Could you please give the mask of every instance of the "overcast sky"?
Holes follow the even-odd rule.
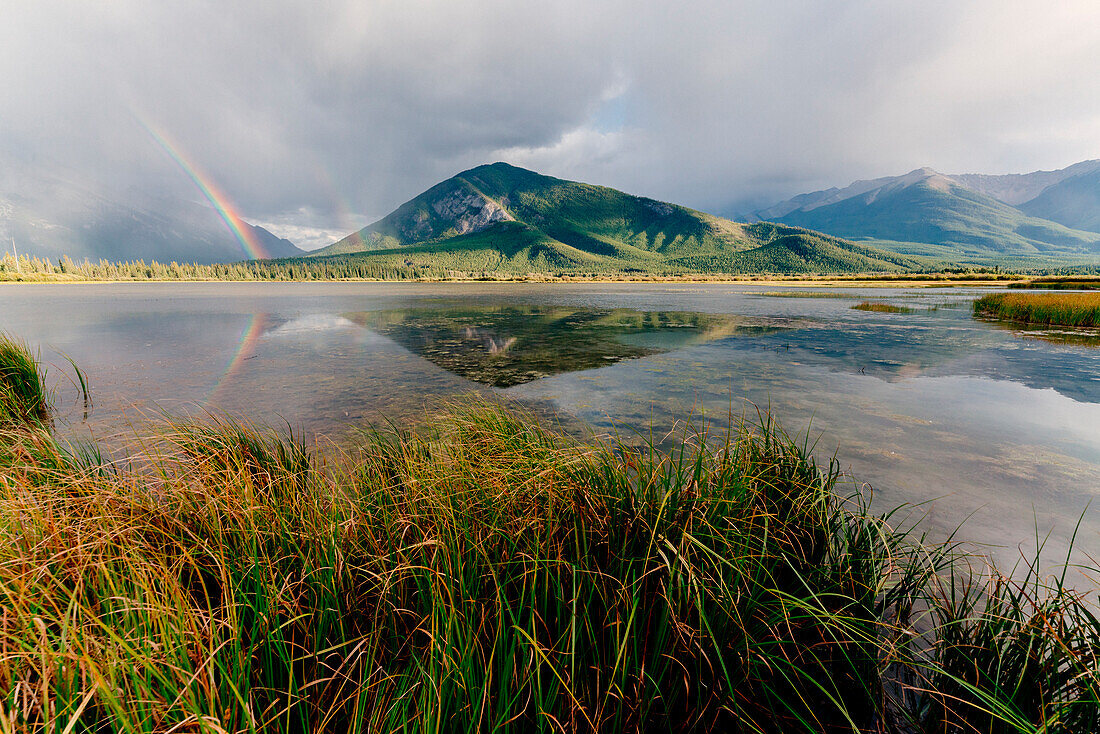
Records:
[[[363,225],[440,180],[472,165],[499,160],[721,213],[860,178],[899,174],[926,164],[946,173],[1004,173],[1057,168],[1100,155],[1100,1],[926,0],[763,0],[694,2],[385,0],[291,2],[102,0],[98,1],[0,0],[0,157],[40,167],[61,165],[90,184],[193,196],[195,186],[142,125],[160,131],[184,159],[211,178],[248,220],[284,225],[279,232],[313,245]]]

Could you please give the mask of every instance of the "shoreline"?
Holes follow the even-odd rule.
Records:
[[[1011,284],[1027,283],[1029,278],[1022,276],[1012,276],[972,278],[929,275],[921,277],[893,276],[805,276],[749,275],[726,277],[692,276],[593,277],[563,276],[559,277],[473,278],[378,279],[360,278],[272,280],[262,279],[76,279],[62,278],[16,279],[0,278],[0,285],[154,284],[185,283],[271,284],[282,283],[307,283],[312,284],[335,283],[424,284],[609,284],[657,284],[724,285],[739,284],[769,286],[804,285],[823,287],[1007,287]]]

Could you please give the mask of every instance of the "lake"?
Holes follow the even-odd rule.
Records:
[[[163,414],[178,415],[223,411],[344,441],[365,423],[422,421],[440,399],[475,392],[515,400],[575,431],[584,425],[630,437],[666,434],[689,418],[721,429],[731,415],[756,420],[758,410],[768,410],[793,434],[804,435],[822,460],[835,454],[857,483],[873,485],[878,509],[909,502],[938,538],[965,522],[960,537],[989,546],[1008,565],[1049,534],[1048,557],[1056,561],[1081,519],[1076,551],[1095,555],[1100,546],[1100,508],[1085,509],[1100,491],[1100,341],[1090,333],[1011,329],[971,318],[968,302],[987,289],[818,287],[748,284],[595,284],[170,283],[145,284],[0,285],[0,328],[40,348],[61,403],[61,431],[117,444]],[[95,403],[86,421],[64,354],[85,370]],[[908,313],[879,313],[852,309],[863,300],[909,308]]]

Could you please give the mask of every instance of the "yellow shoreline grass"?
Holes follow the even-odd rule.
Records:
[[[1100,327],[1100,292],[1051,292],[1047,293],[1009,293],[991,294],[976,300],[973,306],[975,314],[1005,320],[1048,325],[1087,327]]]

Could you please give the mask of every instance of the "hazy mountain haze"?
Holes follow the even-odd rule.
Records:
[[[237,261],[257,257],[285,257],[303,254],[294,244],[261,227],[241,221],[239,233],[229,228],[221,215],[206,202],[166,196],[151,196],[139,191],[128,191],[111,195],[64,179],[25,175],[18,188],[0,188],[0,255],[10,252],[13,245],[19,254],[56,259],[67,256],[75,260],[147,261],[212,263]]]
[[[1064,178],[1044,190],[1036,197],[1021,205],[1022,210],[1032,215],[1043,217],[1071,227],[1100,233],[1100,161],[1092,161],[1096,165],[1074,176]]]

